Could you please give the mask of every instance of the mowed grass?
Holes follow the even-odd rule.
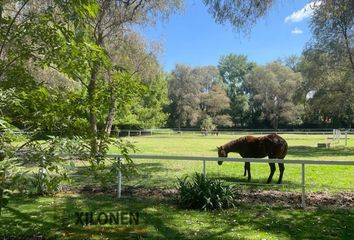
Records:
[[[127,198],[119,199],[106,195],[61,195],[55,197],[17,198],[4,210],[0,220],[0,237],[7,240],[10,235],[15,239],[133,239],[248,239],[252,240],[269,239],[354,239],[354,212],[349,209],[310,209],[306,210],[260,205],[239,205],[234,208],[222,211],[213,211],[209,212],[179,209],[173,204],[167,201],[159,201],[152,199]],[[95,217],[101,212],[109,213],[118,211],[127,212],[139,212],[139,224],[110,224],[100,225],[96,224],[86,225],[77,224],[77,218],[74,212],[93,212]]]
[[[320,208],[309,208],[304,211],[300,208],[261,204],[244,204],[222,211],[210,211],[186,210],[178,208],[172,199],[159,199],[151,197],[131,197],[125,196],[121,199],[114,198],[115,193],[89,194],[68,193],[45,197],[33,197],[13,196],[8,206],[4,208],[0,217],[0,239],[7,239],[231,239],[354,239],[354,209]],[[161,155],[216,156],[216,147],[240,136],[223,135],[217,136],[200,136],[196,135],[168,136],[154,136],[126,138],[136,143],[139,150],[138,154]],[[186,161],[171,161],[137,160],[138,175],[129,177],[123,175],[123,189],[132,186],[158,187],[165,186],[175,186],[177,177],[202,171],[202,162]],[[316,149],[317,142],[323,142],[325,136],[311,135],[283,135],[289,143],[289,154],[286,159],[318,159],[335,160],[340,159],[353,160],[354,142],[351,138],[346,148],[342,147],[343,142],[331,149]],[[353,187],[353,166],[306,166],[306,182],[320,186],[313,189],[337,191]],[[96,224],[85,226],[76,223],[77,218],[74,212],[94,212],[96,216],[100,212],[118,212],[116,211],[129,212],[139,211],[139,224],[101,225]],[[219,168],[215,162],[207,164],[207,172],[209,176],[221,178],[239,187],[235,182],[246,182],[243,172],[243,164],[225,163]],[[301,177],[299,166],[287,164],[285,172],[284,181],[285,185],[277,188],[284,191],[298,191]],[[268,164],[252,164],[252,183],[264,183],[269,173]],[[84,175],[75,179],[76,184],[90,185],[96,182]],[[267,186],[262,185],[258,188],[266,190]],[[115,153],[117,149],[111,148],[111,153]],[[116,184],[114,178],[111,184]]]
[[[165,135],[130,137],[125,139],[135,143],[138,149],[137,154],[148,155],[201,156],[217,156],[216,147],[224,144],[229,141],[244,135],[245,134],[231,135],[207,136],[193,134],[185,134],[181,135]],[[333,135],[289,134],[280,135],[287,140],[289,147],[288,154],[285,159],[290,159],[313,160],[354,160],[354,136],[349,134],[348,139],[347,146],[344,146],[344,139],[337,143],[327,139]],[[177,177],[180,178],[188,174],[202,171],[202,161],[135,160],[139,174],[129,179],[124,179],[124,186],[131,186],[155,187],[168,186],[174,186]],[[306,183],[308,191],[347,191],[354,189],[354,166],[324,165],[306,165]],[[247,179],[243,175],[243,163],[232,163],[224,162],[222,166],[218,166],[216,162],[207,162],[207,175],[223,179],[230,183],[246,183]],[[262,186],[258,186],[262,188],[275,188],[286,191],[298,191],[301,186],[301,165],[285,164],[285,171],[282,185]],[[252,178],[251,183],[256,184],[264,184],[269,176],[269,165],[266,163],[251,163],[251,170]],[[319,142],[331,142],[331,148],[327,149],[316,147]],[[277,170],[273,178],[273,183],[277,181],[279,173]],[[237,153],[230,153],[228,157],[240,157]],[[116,149],[112,148],[110,152],[114,154]],[[255,184],[251,187],[257,187]]]

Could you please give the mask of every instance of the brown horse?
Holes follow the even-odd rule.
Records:
[[[227,157],[229,152],[236,152],[240,154],[242,158],[263,158],[267,156],[270,159],[284,159],[287,153],[288,146],[286,141],[281,137],[276,134],[271,134],[266,136],[261,137],[247,136],[242,137],[236,140],[231,141],[222,146],[217,148],[219,157]],[[248,182],[251,178],[250,166],[250,162],[245,162],[244,169],[244,176],[246,176],[246,170],[248,173]],[[267,183],[271,181],[276,169],[275,163],[269,163],[270,169],[271,171]],[[278,163],[280,172],[279,178],[277,183],[280,184],[282,181],[283,173],[285,168],[283,163]],[[218,165],[222,165],[223,161],[218,161]]]

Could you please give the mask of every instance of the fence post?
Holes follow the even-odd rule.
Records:
[[[347,141],[348,137],[347,139],[348,135],[346,130],[345,135],[345,146],[347,146]]]
[[[118,180],[117,193],[117,197],[120,198],[121,198],[122,182],[122,181],[121,164],[122,166],[120,157],[117,158],[118,162]]]
[[[301,205],[304,210],[306,206],[305,199],[305,165],[306,164],[302,163],[302,201]]]
[[[203,176],[206,177],[206,162],[207,161],[203,160]]]

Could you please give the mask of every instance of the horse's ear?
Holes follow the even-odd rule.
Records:
[[[218,151],[219,149],[220,151],[220,147],[216,147]]]

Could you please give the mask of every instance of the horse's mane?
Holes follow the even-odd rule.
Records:
[[[240,143],[245,141],[246,140],[246,136],[242,136],[244,137],[241,137],[235,140],[233,140],[227,143],[222,146],[225,150],[229,150],[231,149]]]

